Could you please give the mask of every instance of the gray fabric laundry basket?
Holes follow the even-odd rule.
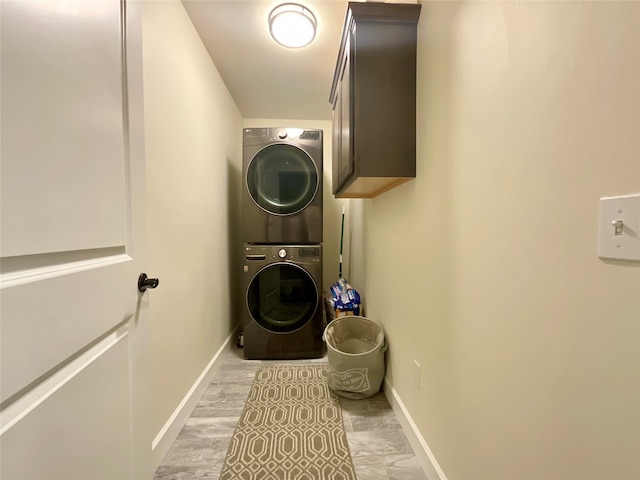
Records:
[[[379,324],[369,319],[358,316],[346,316],[335,319],[326,327],[323,337],[326,342],[328,359],[330,367],[329,378],[329,387],[338,395],[346,398],[355,399],[365,398],[373,395],[379,391],[384,377],[385,369],[384,353],[387,347],[383,331]]]

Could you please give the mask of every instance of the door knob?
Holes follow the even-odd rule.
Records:
[[[144,293],[147,288],[155,289],[159,283],[159,279],[155,278],[148,278],[146,273],[141,273],[138,279],[138,291]]]

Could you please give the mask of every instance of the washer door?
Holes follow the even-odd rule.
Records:
[[[264,210],[274,215],[289,215],[294,214],[306,208],[315,196],[318,188],[318,174],[315,164],[308,154],[300,148],[287,144],[272,144],[259,151],[252,159],[248,167],[246,181],[248,190],[255,203]]]
[[[297,330],[307,323],[313,316],[316,310],[319,298],[316,285],[309,273],[302,268],[294,264],[281,262],[269,265],[258,272],[251,281],[247,291],[247,305],[250,313],[255,321],[267,330],[280,333],[287,333]]]

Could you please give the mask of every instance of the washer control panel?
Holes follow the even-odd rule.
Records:
[[[245,244],[245,261],[249,263],[258,263],[262,264],[274,261],[290,261],[294,262],[298,261],[315,263],[320,262],[322,257],[321,253],[322,245],[267,245]],[[247,264],[245,264],[245,273],[247,270]]]

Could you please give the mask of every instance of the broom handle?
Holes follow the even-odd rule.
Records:
[[[343,260],[342,256],[343,252],[344,226],[345,214],[345,207],[343,204],[342,211],[341,232],[340,244],[339,261],[339,278],[342,278],[342,268]]]

